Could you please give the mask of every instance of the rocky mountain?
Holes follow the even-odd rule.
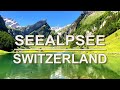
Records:
[[[117,12],[109,11],[96,11],[91,14],[83,18],[83,19],[79,24],[75,32],[73,33],[87,35],[92,34],[96,35],[101,34],[105,35],[106,37],[111,34],[113,33],[120,28],[119,25],[120,27],[120,13],[116,11]]]
[[[16,29],[21,27],[18,22],[13,19],[9,18],[7,18],[3,17],[4,21],[5,21],[5,25],[10,28]]]
[[[39,35],[40,34],[45,36],[45,37],[49,35],[51,31],[50,28],[50,27],[46,21],[47,20],[41,20],[36,23],[32,25],[28,26],[23,29],[22,30],[23,35],[27,35],[30,34],[35,35]]]
[[[83,36],[90,35],[105,35],[105,37],[109,36],[110,35],[119,29],[120,29],[120,12],[118,11],[95,11],[93,12],[87,12],[83,13],[83,17],[79,16],[81,17],[79,18],[73,23],[74,27],[74,28],[70,30],[70,28],[67,29],[67,32],[63,33],[62,36],[69,34],[74,35],[85,35]],[[74,41],[71,45],[71,47],[75,46]]]
[[[102,29],[106,29],[107,28],[107,24],[110,28],[110,24],[109,26],[108,23],[112,24],[111,23],[110,21],[113,21],[113,24],[116,25],[117,28],[119,25],[117,22],[118,22],[119,15],[118,13],[120,12],[116,11],[83,11],[81,15],[68,27],[60,30],[61,34],[61,36],[65,37],[67,35],[72,34],[76,34],[74,35],[79,34],[83,34],[83,35],[87,34],[85,35],[98,34],[102,34],[100,33],[107,35],[105,36],[109,35],[110,32],[111,32],[111,33],[115,31],[116,30],[110,30],[112,31],[107,32],[105,32],[109,29],[102,31]]]
[[[4,16],[4,18],[0,16],[0,29],[5,31],[9,33],[14,37],[17,35],[23,35],[23,36],[31,34],[32,35],[39,35],[40,34],[45,36],[45,37],[49,35],[51,31],[50,26],[48,25],[46,20],[41,20],[32,25],[30,25],[23,27],[19,25],[16,21],[10,18],[5,18]]]
[[[37,34],[38,34],[42,31],[39,30],[44,29],[48,29],[49,32],[50,27],[47,23],[46,20],[41,20],[36,23],[32,25],[30,25],[21,29],[21,30],[24,35],[33,34],[33,32]],[[42,33],[41,32],[41,34],[42,34]]]
[[[95,12],[96,11],[83,11],[83,14],[88,15],[89,15]]]
[[[4,31],[8,32],[8,30],[2,17],[1,16],[0,14],[0,31]]]
[[[65,36],[70,34],[76,30],[81,20],[87,15],[89,14],[87,12],[83,12],[73,23],[65,28],[61,29],[60,33],[61,31],[61,36],[65,37]]]
[[[1,25],[5,30],[5,25],[4,21],[9,24],[12,23],[11,27],[12,27],[12,24],[14,28],[9,28],[8,32],[13,36],[15,37],[16,35],[20,34],[24,36],[27,35],[31,34],[33,35],[37,35],[41,34],[47,36],[51,33],[52,29],[53,30],[58,34],[62,36],[60,37],[65,37],[67,35],[78,35],[76,34],[88,35],[95,34],[95,35],[99,34],[103,34],[107,36],[116,31],[116,27],[118,30],[120,23],[119,25],[120,20],[119,19],[120,13],[117,11],[83,11],[81,14],[72,24],[64,26],[65,27],[51,27],[48,25],[46,20],[41,20],[32,25],[29,25],[25,27],[20,27],[19,24],[12,19],[4,18],[5,19],[0,21],[2,21]]]
[[[72,24],[67,24],[69,25],[66,25],[62,27],[57,26],[53,27],[51,27],[51,30],[55,30],[56,33],[57,31],[57,33],[62,31],[64,29],[70,26]]]
[[[41,20],[36,23],[32,25],[28,25],[28,26],[14,29],[9,29],[9,33],[13,36],[15,37],[15,36],[19,34],[19,35],[23,35],[23,36],[31,34],[32,35],[39,35],[40,34],[45,36],[45,37],[49,35],[51,31],[50,28],[51,27],[47,24],[46,20]]]
[[[56,27],[51,27],[51,30],[55,30],[55,32],[57,32],[63,28],[64,27],[54,26]]]

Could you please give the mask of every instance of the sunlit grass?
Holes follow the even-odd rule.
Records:
[[[109,36],[105,38],[105,44],[107,45],[103,46],[92,46],[89,48],[100,48],[98,49],[103,48],[107,50],[102,52],[105,53],[120,53],[120,30],[118,30]],[[93,52],[97,52],[99,51],[95,51]]]
[[[7,52],[3,50],[0,50],[0,55],[6,54]]]

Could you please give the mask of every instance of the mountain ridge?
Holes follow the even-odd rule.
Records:
[[[18,22],[11,18],[9,18],[3,17],[4,22],[5,20],[5,25],[10,28],[17,29],[23,27],[21,26],[20,26]]]
[[[14,20],[15,19],[9,18],[1,17],[2,19],[3,24],[4,22],[4,27],[8,28],[8,31],[6,32],[10,33],[14,38],[16,35],[23,35],[23,36],[31,34],[36,35],[40,34],[44,34],[46,37],[49,33],[50,35],[51,29],[50,31],[50,26],[48,24],[46,20],[41,20],[32,25],[25,26],[23,27],[18,24],[19,23]]]

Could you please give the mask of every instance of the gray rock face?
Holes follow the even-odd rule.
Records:
[[[83,14],[88,15],[92,14],[92,13],[96,11],[83,11]]]
[[[84,17],[86,14],[87,13],[82,13],[71,25],[67,28],[66,32],[61,35],[65,37],[67,35],[71,34],[71,32],[75,31],[78,26],[80,22]]]
[[[22,29],[21,31],[22,31],[24,35],[28,35],[29,34],[35,30],[39,29],[40,28],[44,25],[47,25],[47,22],[46,21],[42,21],[42,20],[38,22],[33,25],[27,26],[27,27]],[[50,27],[49,26],[49,28],[50,28]]]
[[[23,36],[31,34],[29,35],[41,35],[39,34],[44,35],[45,35],[45,37],[49,35],[51,31],[50,28],[51,27],[47,24],[46,20],[42,20],[32,25],[28,25],[27,27],[22,27],[18,29],[9,29],[9,33],[14,37],[17,35],[23,35]]]

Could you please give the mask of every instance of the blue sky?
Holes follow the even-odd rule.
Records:
[[[69,24],[73,23],[80,15],[81,13],[81,11],[0,11],[0,15],[4,17],[11,18],[15,20],[22,26],[32,25],[33,24],[40,20],[45,19],[47,19],[48,24],[52,27],[55,26],[59,26],[61,27],[66,25]]]

